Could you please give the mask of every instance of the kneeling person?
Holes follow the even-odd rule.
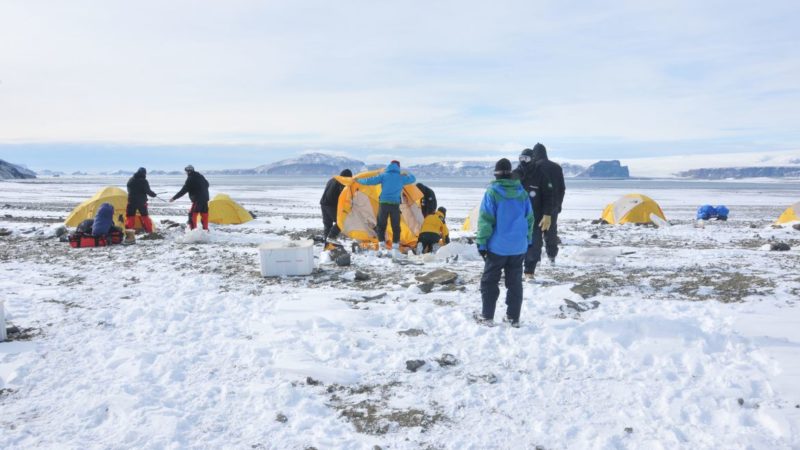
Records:
[[[421,246],[421,253],[430,253],[434,250],[434,246],[442,242],[446,245],[450,243],[449,230],[445,222],[446,216],[446,209],[440,206],[435,213],[426,216],[420,231],[418,242]]]
[[[504,158],[497,162],[494,174],[496,178],[487,189],[481,204],[476,239],[479,251],[485,262],[480,288],[482,296],[482,313],[475,318],[482,322],[492,322],[500,292],[498,284],[504,272],[507,291],[506,300],[507,308],[505,320],[515,327],[519,326],[523,292],[522,283],[523,266],[525,255],[533,237],[533,209],[527,193],[518,179],[512,179],[512,168],[509,160]]]

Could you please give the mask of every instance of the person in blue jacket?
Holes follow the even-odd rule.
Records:
[[[112,230],[114,221],[114,206],[108,203],[103,203],[99,207],[92,225],[92,235],[96,237],[108,235],[111,230]]]
[[[515,327],[519,327],[523,292],[522,281],[523,265],[528,248],[533,239],[534,221],[534,213],[529,196],[518,179],[513,179],[511,162],[504,157],[495,164],[495,179],[486,190],[480,208],[476,241],[479,252],[484,259],[485,263],[480,285],[482,300],[482,312],[474,318],[480,323],[492,323],[500,291],[498,284],[504,272],[507,291],[506,300],[507,309],[504,321]]]
[[[392,256],[397,258],[400,239],[400,209],[401,197],[404,186],[415,183],[416,179],[411,173],[401,172],[399,161],[393,159],[382,173],[375,176],[357,180],[362,185],[381,185],[381,193],[379,199],[379,208],[377,220],[377,232],[380,251],[385,249],[387,223],[390,219],[393,232],[392,239]]]

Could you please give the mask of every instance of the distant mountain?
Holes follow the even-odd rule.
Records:
[[[24,167],[18,165],[12,164],[3,160],[0,160],[0,179],[29,179],[36,178],[36,173]]]
[[[76,171],[71,174],[73,176],[85,176],[89,175],[88,173],[80,171]]]
[[[565,163],[558,163],[561,165],[565,177],[575,177],[586,170],[587,168],[583,166],[577,164]]]
[[[329,176],[337,174],[345,169],[350,169],[354,174],[366,170],[366,165],[361,161],[338,156],[320,153],[308,153],[296,158],[288,159],[250,169],[233,169],[208,171],[209,174],[234,175],[275,175],[298,176]]]
[[[408,168],[416,177],[427,177],[431,178],[442,177],[486,177],[492,175],[495,163],[490,161],[450,161],[419,165],[415,165]],[[560,163],[564,172],[565,177],[572,177],[585,170],[585,167],[579,165],[567,163]]]
[[[354,174],[364,171],[381,169],[385,168],[386,164],[366,164],[361,161],[349,158],[319,153],[309,153],[296,158],[288,159],[250,169],[230,169],[205,171],[210,175],[240,175],[305,176],[329,176],[337,174],[346,168],[351,170]],[[434,163],[413,165],[403,168],[408,170],[418,177],[430,178],[465,177],[482,177],[491,176],[495,162],[483,161],[447,161]],[[566,176],[573,176],[586,169],[582,166],[563,162],[562,166]]]
[[[450,161],[446,162],[440,162],[428,164],[409,166],[408,170],[418,178],[458,177],[486,177],[492,174],[494,166],[494,162],[478,161]]]
[[[622,166],[619,160],[612,160],[610,161],[598,161],[576,176],[579,178],[594,178],[617,179],[623,179],[631,177],[627,166]]]
[[[55,171],[44,169],[46,170],[41,170],[36,174],[40,176],[45,176],[58,177],[66,174],[62,171]]]
[[[741,167],[719,168],[706,168],[694,169],[680,172],[675,175],[686,178],[711,180],[753,178],[800,178],[800,166],[774,166],[772,167]]]
[[[170,171],[158,170],[148,171],[148,175],[165,176],[163,175],[174,176],[178,176],[183,174],[185,172],[177,171]]]

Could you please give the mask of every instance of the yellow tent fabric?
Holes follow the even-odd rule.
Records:
[[[779,217],[776,222],[776,224],[785,224],[800,221],[800,200],[787,208]]]
[[[614,202],[606,206],[602,214],[601,218],[610,224],[623,224],[627,223],[644,224],[652,223],[651,214],[665,221],[666,219],[662,210],[658,204],[651,198],[641,194],[634,193],[625,195]]]
[[[74,208],[65,221],[65,226],[75,227],[85,220],[94,218],[101,204],[105,203],[109,203],[114,207],[115,213],[114,221],[115,225],[121,228],[125,228],[125,216],[128,197],[126,191],[117,187],[109,186],[97,191],[94,196]],[[139,229],[143,228],[141,222],[138,212],[135,229]]]
[[[253,220],[252,215],[235,201],[231,199],[229,195],[221,193],[215,196],[209,203],[209,222],[217,224],[241,224]]]
[[[477,230],[479,216],[480,204],[470,211],[461,228],[462,231],[475,233]]]
[[[362,246],[375,248],[378,241],[375,230],[381,190],[381,186],[368,186],[358,183],[359,179],[372,177],[382,172],[379,170],[359,173],[353,177],[336,176],[336,179],[345,186],[339,197],[337,212],[337,224],[343,233],[353,239],[361,242]],[[423,196],[422,192],[413,183],[404,187],[400,208],[401,216],[400,245],[407,247],[416,247],[419,231],[424,220],[420,206],[420,201]],[[391,245],[393,231],[390,223],[387,227],[386,245]]]

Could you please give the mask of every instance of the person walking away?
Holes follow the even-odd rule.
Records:
[[[437,208],[437,202],[435,192],[429,187],[421,183],[417,183],[416,186],[421,192],[423,196],[420,202],[421,212],[422,210],[423,217],[428,217],[427,216],[436,212]]]
[[[194,169],[193,165],[189,165],[184,168],[187,175],[185,183],[181,190],[170,199],[171,203],[188,193],[192,205],[189,212],[189,222],[190,229],[194,230],[197,226],[197,214],[201,216],[202,225],[204,230],[208,231],[208,220],[209,184],[205,177]]]
[[[344,187],[334,176],[327,183],[323,192],[320,202],[322,212],[323,228],[324,226],[323,236],[326,242],[329,237],[332,239],[339,235],[340,229],[336,223],[339,197]],[[340,172],[339,176],[346,177],[352,177],[352,173],[349,169],[345,169]]]
[[[522,283],[523,264],[527,250],[533,240],[534,217],[532,204],[529,200],[529,196],[518,179],[512,178],[512,166],[508,159],[503,158],[496,163],[494,174],[496,178],[487,189],[481,202],[476,242],[479,251],[485,262],[480,284],[482,299],[482,311],[474,317],[479,323],[488,324],[493,323],[497,300],[500,292],[498,284],[503,273],[505,278],[507,311],[504,320],[514,327],[519,327],[523,292]]]
[[[538,262],[541,258],[542,243],[544,243],[546,253],[552,265],[553,264],[559,251],[558,244],[559,243],[557,221],[562,208],[566,187],[562,167],[558,164],[548,159],[547,151],[544,145],[537,143],[533,150],[533,162],[550,181],[553,187],[553,202],[550,223],[550,227],[546,230],[542,229],[543,236],[537,234],[534,238],[534,242],[532,250],[534,258],[532,258]]]
[[[434,246],[442,242],[446,245],[450,243],[449,230],[446,224],[446,208],[440,206],[434,213],[426,216],[421,227],[417,245],[421,246],[418,253],[423,254],[433,252]]]
[[[146,178],[146,168],[140,167],[129,180],[127,184],[128,197],[128,201],[126,209],[126,215],[125,228],[130,229],[135,229],[135,221],[137,210],[141,216],[141,222],[146,233],[153,233],[153,225],[148,213],[148,197],[155,197],[158,195],[151,190],[148,180]]]
[[[553,185],[542,170],[533,161],[534,149],[524,149],[519,157],[519,166],[512,172],[512,177],[519,180],[523,188],[529,195],[534,214],[534,235],[533,242],[526,255],[524,265],[524,274],[526,279],[532,280],[536,266],[539,262],[540,252],[535,251],[537,239],[541,241],[542,231],[549,229],[553,210]],[[537,247],[541,250],[541,242],[539,242]]]
[[[392,257],[397,259],[400,239],[400,205],[403,188],[406,185],[415,183],[416,179],[411,173],[401,172],[399,160],[392,160],[383,172],[375,176],[358,180],[362,185],[381,185],[381,193],[379,199],[379,208],[377,220],[377,232],[379,244],[379,250],[385,250],[385,245],[387,222],[391,220],[392,232]]]

